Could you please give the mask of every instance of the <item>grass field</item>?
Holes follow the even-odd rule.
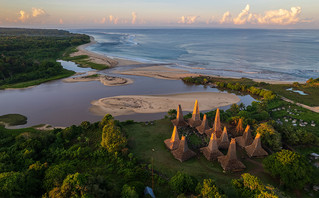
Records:
[[[134,155],[144,163],[150,164],[153,157],[154,169],[167,177],[171,177],[176,174],[177,171],[183,171],[195,177],[200,180],[206,178],[212,178],[216,181],[217,185],[223,189],[229,197],[235,197],[236,194],[230,183],[233,178],[239,178],[242,173],[247,172],[257,176],[265,183],[277,186],[277,182],[268,174],[264,170],[261,163],[262,159],[253,160],[249,159],[242,160],[247,167],[244,172],[236,173],[224,173],[218,162],[209,162],[202,154],[198,154],[197,157],[182,163],[175,159],[166,148],[163,142],[166,139],[170,138],[173,128],[173,127],[169,119],[156,120],[154,125],[146,125],[143,123],[137,123],[126,125],[123,130],[129,136],[129,148]],[[238,158],[246,157],[244,151],[237,149]],[[223,154],[226,154],[225,150]]]
[[[24,116],[19,114],[6,114],[8,115],[4,115],[0,116],[0,123],[4,123],[10,126],[22,125],[27,123],[27,117]]]
[[[305,87],[301,86],[297,88],[294,88],[294,90],[299,90],[309,95],[301,95],[298,93],[296,93],[291,91],[287,91],[286,89],[294,87],[292,85],[284,84],[270,84],[268,85],[263,85],[262,87],[266,89],[270,90],[279,95],[294,101],[295,102],[301,103],[310,106],[319,106],[319,87]]]

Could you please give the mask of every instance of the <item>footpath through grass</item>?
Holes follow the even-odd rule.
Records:
[[[197,157],[182,163],[175,159],[165,146],[163,142],[166,139],[170,138],[173,130],[173,127],[169,119],[162,119],[154,122],[154,125],[146,125],[143,123],[135,123],[126,125],[123,128],[124,132],[128,135],[128,144],[131,151],[134,155],[144,163],[150,164],[153,158],[154,165],[154,169],[167,177],[171,177],[176,174],[177,171],[183,171],[195,177],[199,180],[206,178],[211,178],[215,180],[217,185],[224,190],[229,197],[237,197],[236,193],[231,185],[231,179],[239,178],[242,173],[248,172],[259,177],[264,182],[275,186],[279,185],[271,178],[271,176],[264,172],[260,159],[256,160],[252,160],[248,159],[242,160],[247,167],[244,172],[234,173],[224,173],[218,162],[209,162],[202,154],[198,154]],[[238,158],[247,158],[244,152],[238,148],[237,151]]]

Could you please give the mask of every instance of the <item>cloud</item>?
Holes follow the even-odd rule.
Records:
[[[295,24],[299,22],[301,22],[300,16],[301,12],[301,7],[293,7],[289,10],[287,10],[283,9],[267,11],[264,16],[258,16],[256,17],[257,23],[262,24],[277,24],[284,25]]]
[[[137,15],[136,12],[132,12],[132,22],[130,23],[135,24],[137,19]]]
[[[266,11],[264,14],[259,14],[251,13],[249,4],[247,4],[245,8],[234,18],[232,18],[231,14],[228,12],[225,13],[220,21],[221,24],[228,23],[232,23],[236,25],[251,24],[259,24],[264,25],[262,24],[273,25],[286,25],[295,24],[299,22],[306,22],[305,20],[301,20],[300,17],[301,11],[301,7],[291,7],[291,9],[290,10],[282,9]]]
[[[30,15],[24,11],[22,10],[21,9],[19,13],[20,17],[18,19],[23,22],[25,22],[28,18],[29,20]]]
[[[110,15],[109,18],[109,22],[112,24],[118,24],[119,18],[117,17],[112,16],[114,15]]]
[[[40,8],[32,8],[32,12],[30,13],[25,12],[27,11],[21,10],[20,9],[18,20],[20,20],[22,22],[26,22],[27,20],[31,20],[39,17],[42,16],[49,15],[45,12],[46,11]]]
[[[43,9],[39,8],[32,8],[32,17],[37,17],[42,15],[46,15],[47,14]]]
[[[232,23],[232,16],[229,11],[228,11],[224,13],[220,21],[221,24],[228,23]]]
[[[178,22],[178,23],[183,24],[192,24],[196,22],[196,20],[200,17],[198,16],[182,16]]]
[[[238,25],[245,24],[245,23],[250,21],[252,17],[252,15],[253,14],[249,13],[250,7],[248,3],[243,11],[242,9],[242,11],[237,17],[233,19],[233,23]]]
[[[60,25],[64,24],[64,22],[62,18],[59,19],[59,24],[62,24]]]

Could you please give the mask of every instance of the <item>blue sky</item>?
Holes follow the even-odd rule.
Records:
[[[127,27],[212,27],[264,28],[319,28],[319,0],[314,0],[224,0],[163,0],[159,1],[151,0],[119,0],[115,1],[103,0],[57,0],[53,1],[35,0],[0,0],[0,26],[37,27],[98,27],[102,28]]]

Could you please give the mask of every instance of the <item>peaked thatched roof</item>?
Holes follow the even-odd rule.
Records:
[[[222,132],[221,128],[220,115],[220,111],[218,107],[217,109],[214,122],[213,126],[214,127],[206,131],[205,132],[208,137],[210,137],[212,133],[216,133],[218,139],[221,136]]]
[[[200,115],[198,103],[198,99],[197,101],[196,99],[193,112],[192,117],[193,118],[188,119],[188,124],[192,127],[196,127],[200,125],[201,124]]]
[[[218,157],[224,155],[219,151],[218,147],[217,138],[215,133],[214,132],[211,136],[209,144],[207,147],[204,147],[200,149],[203,153],[207,160],[211,161],[216,160],[217,160]]]
[[[260,135],[258,132],[252,144],[248,146],[245,147],[245,149],[249,157],[263,157],[268,155],[268,153],[263,149],[261,145],[261,140]]]
[[[228,152],[226,156],[222,156],[218,157],[218,160],[222,167],[225,171],[241,171],[246,168],[244,164],[240,161],[237,159],[236,150],[236,140],[233,138],[231,141]]]
[[[205,113],[204,116],[200,126],[196,127],[196,128],[200,134],[204,134],[206,130],[209,130],[210,129],[208,125],[207,116]]]
[[[179,105],[177,111],[177,115],[176,119],[171,121],[173,124],[173,125],[177,127],[182,126],[186,126],[188,125],[185,121],[184,119],[182,110],[181,105]]]
[[[171,152],[176,159],[182,162],[183,162],[195,156],[196,154],[196,153],[189,149],[187,143],[185,136],[184,137],[183,135],[180,143],[178,149],[171,151]]]
[[[220,138],[218,138],[218,145],[220,149],[228,149],[230,142],[228,138],[228,135],[226,127],[225,126],[222,134]]]
[[[239,137],[236,137],[236,140],[239,146],[243,148],[244,147],[250,145],[253,141],[253,139],[251,135],[250,127],[248,124],[245,130],[243,135]]]
[[[176,126],[174,126],[174,128],[171,138],[169,139],[164,140],[164,142],[167,148],[171,150],[173,150],[177,149],[180,143],[180,141],[178,131]]]

